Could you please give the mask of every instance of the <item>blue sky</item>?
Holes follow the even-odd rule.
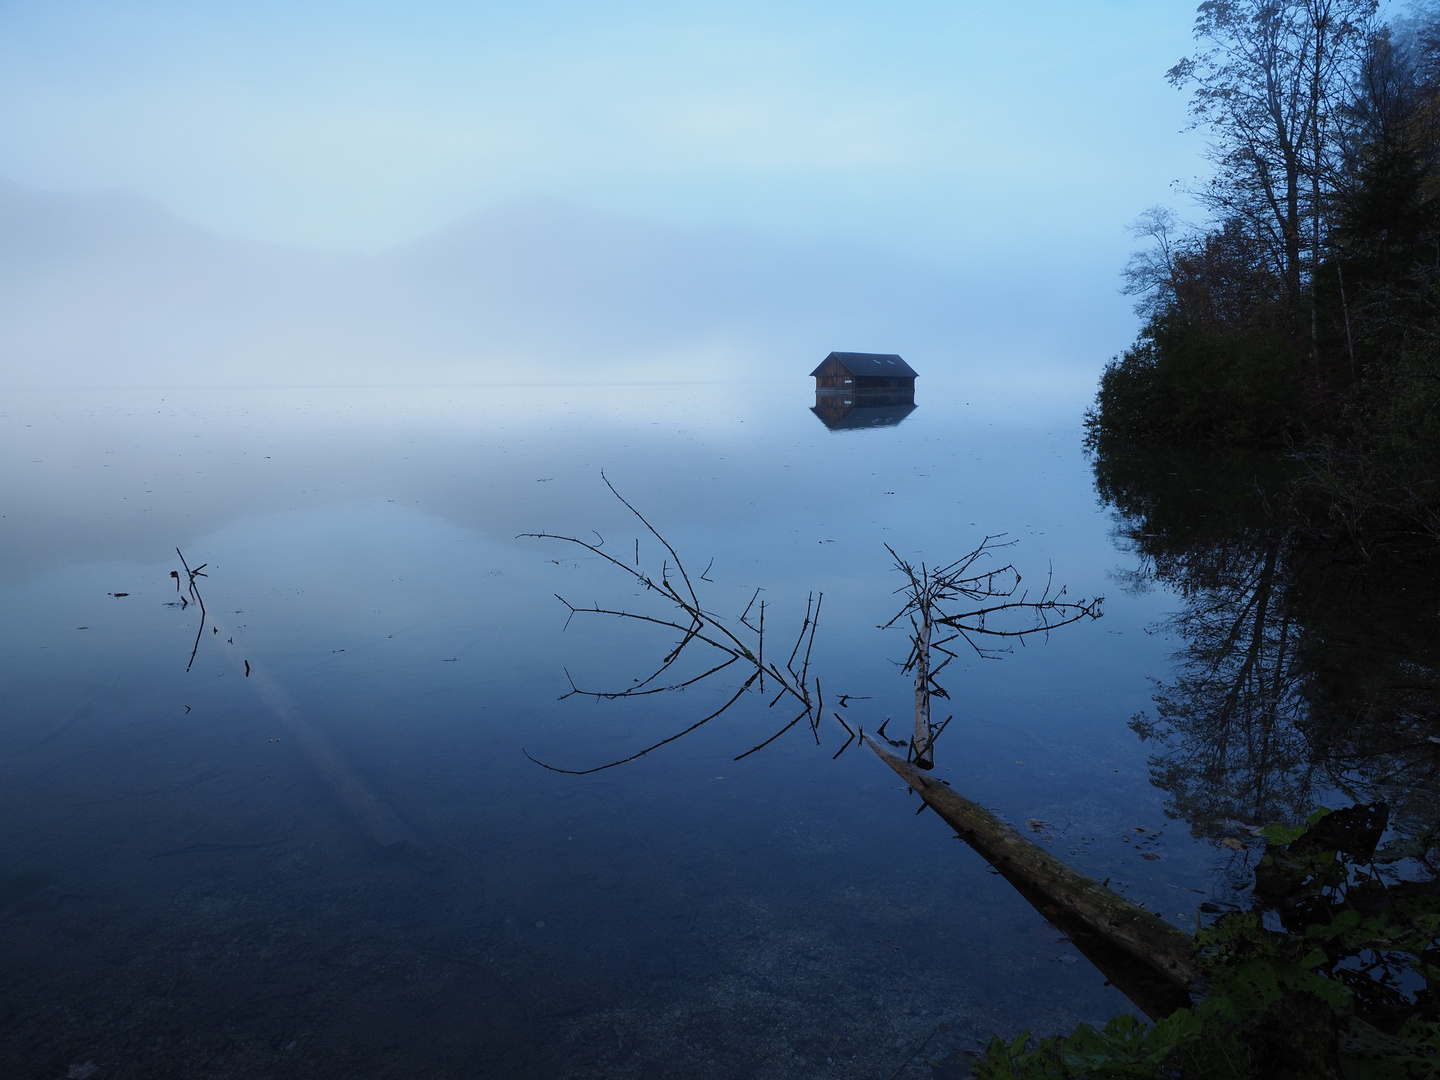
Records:
[[[128,186],[223,234],[342,250],[377,250],[510,200],[543,194],[609,212],[686,225],[728,222],[781,236],[853,238],[971,270],[1002,263],[1017,271],[1039,259],[1088,273],[1117,271],[1129,244],[1123,226],[1153,202],[1185,203],[1169,186],[1202,170],[1200,135],[1184,135],[1185,99],[1162,75],[1188,48],[1194,3],[1159,0],[1001,5],[965,1],[892,3],[513,3],[77,2],[0,1],[0,175],[31,186],[75,190]]]

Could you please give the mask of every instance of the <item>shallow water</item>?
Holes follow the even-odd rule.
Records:
[[[1027,582],[1052,575],[1076,596],[1106,595],[1105,614],[992,662],[963,656],[945,674],[955,720],[938,747],[939,771],[959,790],[1042,834],[1058,853],[1188,930],[1205,895],[1226,890],[1225,858],[1167,818],[1128,719],[1145,706],[1175,641],[1151,629],[1176,601],[1162,589],[1128,593],[1115,579],[1131,562],[1096,496],[1074,409],[986,402],[942,387],[898,423],[828,431],[799,385],[6,396],[0,409],[0,669],[8,700],[0,727],[0,1033],[12,1076],[58,1077],[90,1061],[107,1076],[532,1076],[863,1077],[930,1074],[924,1062],[1022,1028],[1049,1033],[1132,1009],[1089,964],[865,750],[838,751],[844,731],[800,725],[759,753],[733,760],[788,720],[756,693],[695,733],[622,767],[578,777],[544,770],[523,755],[578,769],[628,755],[713,711],[738,685],[727,677],[638,701],[561,698],[569,688],[623,689],[662,658],[672,638],[561,605],[642,605],[626,577],[578,546],[516,536],[536,530],[587,538],[657,574],[670,557],[603,485],[601,470],[684,557],[707,610],[737,617],[759,587],[774,641],[797,632],[810,594],[825,596],[813,660],[829,699],[849,694],[847,716],[869,729],[911,707],[903,632],[877,630],[901,604],[886,544],[908,559],[947,562],[1001,532]],[[389,810],[420,850],[385,855],[343,776]],[[196,567],[208,618],[177,602],[177,545]]]

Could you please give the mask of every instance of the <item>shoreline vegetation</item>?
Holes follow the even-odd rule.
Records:
[[[1194,125],[1208,128],[1214,175],[1192,193],[1210,220],[1188,228],[1167,208],[1151,207],[1132,228],[1143,243],[1123,273],[1144,324],[1135,342],[1107,365],[1085,423],[1088,448],[1109,455],[1135,445],[1206,444],[1289,447],[1304,465],[1309,506],[1354,532],[1405,531],[1440,538],[1440,396],[1440,14],[1426,9],[1386,24],[1376,21],[1375,4],[1361,0],[1211,0],[1200,6],[1195,26],[1197,51],[1168,72],[1171,85],[1191,91]]]
[[[1246,906],[1216,906],[1193,940],[1205,987],[1191,1005],[1145,1026],[1128,1015],[1060,1037],[995,1039],[972,1072],[980,1078],[1174,1077],[1388,1078],[1440,1076],[1440,885],[1437,881],[1440,643],[1440,300],[1440,8],[1420,7],[1383,22],[1372,0],[1205,0],[1194,21],[1195,52],[1167,73],[1171,86],[1190,92],[1194,126],[1207,129],[1213,176],[1191,192],[1207,217],[1198,227],[1154,206],[1132,228],[1143,244],[1123,272],[1143,324],[1135,343],[1106,365],[1084,427],[1099,492],[1140,562],[1130,586],[1170,585],[1185,606],[1169,627],[1185,642],[1173,681],[1157,684],[1154,715],[1139,714],[1130,726],[1156,747],[1151,776],[1195,834],[1241,853]],[[1343,792],[1353,806],[1315,810],[1319,788]],[[1237,824],[1266,841],[1253,862]]]

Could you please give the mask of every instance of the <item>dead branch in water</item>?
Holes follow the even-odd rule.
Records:
[[[912,646],[902,670],[915,673],[915,734],[908,745],[914,761],[900,759],[832,712],[848,736],[836,756],[857,740],[867,745],[941,817],[1153,1019],[1189,1002],[1198,971],[1190,937],[1067,865],[981,807],[921,772],[932,768],[934,740],[950,720],[931,725],[930,698],[950,696],[936,678],[958,654],[948,646],[962,639],[979,658],[992,659],[1034,636],[1101,614],[1101,599],[1072,600],[1048,578],[1038,597],[1020,589],[1022,578],[1011,563],[988,570],[983,562],[1007,544],[988,536],[965,557],[937,569],[912,565],[887,546],[898,570],[906,576],[903,606],[881,629],[909,620]],[[772,708],[788,697],[800,709],[791,720],[736,760],[763,748],[806,719],[817,739],[823,704],[819,677],[811,675],[812,651],[822,598],[812,594],[785,668],[763,659],[765,601],[760,601],[758,626],[748,618],[761,593],[758,588],[732,631],[719,617],[703,609],[676,550],[605,478],[606,485],[669,553],[658,583],[637,567],[632,567],[602,551],[599,543],[548,533],[521,534],[575,544],[619,568],[666,606],[660,614],[600,607],[580,608],[561,598],[571,617],[589,613],[665,627],[679,638],[647,677],[619,690],[584,690],[573,683],[562,699],[577,695],[610,700],[644,696],[668,689],[696,685],[738,664],[748,677],[719,708],[677,732],[629,756],[587,769],[565,769],[525,756],[553,772],[589,774],[630,762],[678,739],[724,714],[767,675],[780,686],[769,703]],[[699,647],[713,652],[704,672],[669,688],[660,679],[687,650]],[[683,592],[669,578],[672,558]],[[853,695],[841,694],[838,703],[843,709]],[[935,652],[945,655],[939,665],[931,662]]]
[[[202,572],[207,563],[203,563],[192,570],[189,566],[178,546],[176,550],[188,577],[188,599],[182,594],[182,603],[194,602],[200,609],[199,626],[186,671],[190,671],[198,652],[198,648],[206,622],[207,614],[203,599],[198,589],[197,578],[209,576]],[[179,574],[172,570],[171,575],[176,581],[178,593],[180,589]]]
[[[737,756],[736,761],[759,750],[805,719],[816,731],[822,705],[819,680],[811,676],[811,658],[823,596],[811,593],[798,635],[784,668],[765,660],[765,601],[760,601],[757,627],[747,619],[759,595],[758,588],[733,630],[723,619],[703,608],[681,557],[648,520],[616,490],[602,471],[604,484],[668,553],[658,580],[640,568],[637,538],[634,567],[602,550],[604,539],[597,534],[597,542],[553,533],[524,533],[523,537],[561,541],[583,548],[622,571],[642,587],[645,595],[663,602],[658,613],[611,608],[577,606],[556,594],[568,611],[566,627],[576,615],[599,615],[651,625],[674,631],[679,638],[648,675],[621,689],[583,689],[570,680],[570,690],[559,699],[579,696],[608,700],[636,698],[697,685],[738,663],[745,680],[719,708],[681,730],[630,755],[589,768],[569,769],[544,762],[522,749],[528,759],[551,771],[583,776],[631,762],[694,731],[727,712],[757,683],[763,693],[766,675],[779,688],[770,702],[771,709],[787,698],[801,711],[762,743]],[[708,668],[699,674],[669,686],[659,681],[688,651],[698,648],[709,652]],[[680,587],[671,578],[672,562]]]
[[[430,858],[431,854],[413,831],[387,803],[376,795],[348,761],[303,714],[292,698],[258,663],[253,670],[242,643],[236,645],[234,633],[226,629],[222,646],[238,669],[242,668],[249,683],[275,716],[286,725],[299,748],[315,769],[332,795],[382,851],[395,854],[412,854]],[[207,613],[197,585],[197,578],[209,576],[202,572],[207,562],[191,570],[178,547],[177,551],[189,580],[188,590],[181,597],[200,606],[200,625],[186,671],[193,666],[207,620]],[[213,635],[219,638],[222,624],[217,620],[210,620]],[[179,573],[172,570],[171,575],[180,591]]]
[[[603,700],[637,698],[696,686],[737,665],[744,682],[718,709],[636,752],[589,768],[561,768],[523,752],[532,761],[551,771],[580,775],[606,770],[641,758],[724,715],[753,687],[766,694],[766,677],[774,684],[770,709],[788,700],[798,713],[758,744],[736,757],[737,761],[765,747],[802,722],[808,722],[817,744],[824,711],[821,681],[813,671],[813,649],[824,594],[811,594],[784,668],[765,657],[767,602],[757,588],[733,627],[702,605],[682,558],[668,540],[601,474],[608,489],[660,544],[665,554],[658,580],[640,567],[640,544],[635,542],[633,563],[603,550],[605,540],[596,532],[594,540],[551,533],[524,533],[523,537],[561,541],[584,549],[628,575],[646,597],[660,602],[658,609],[643,610],[575,604],[556,594],[567,610],[566,628],[577,615],[597,615],[673,631],[677,638],[646,676],[617,689],[571,687],[559,700],[578,695]],[[930,720],[931,697],[950,697],[936,677],[957,655],[948,645],[962,639],[982,658],[994,658],[1032,636],[1101,614],[1101,599],[1073,601],[1048,578],[1038,598],[1020,589],[1021,576],[1011,563],[987,570],[983,562],[1011,543],[989,535],[967,555],[937,569],[911,565],[887,545],[887,549],[908,582],[896,591],[906,596],[904,605],[882,628],[908,618],[912,629],[911,650],[902,670],[915,673],[915,733],[909,746],[918,767],[933,768],[933,746],[951,717],[935,726]],[[665,677],[680,660],[697,652],[709,654],[699,673],[670,684]],[[856,738],[856,731],[834,711],[848,737],[836,757]],[[842,694],[838,702],[843,710],[854,695]],[[930,658],[937,651],[946,657],[937,665]]]
[[[986,570],[982,564],[998,550],[1015,542],[988,535],[974,550],[946,566],[930,569],[923,561],[918,569],[886,544],[896,569],[905,575],[908,582],[895,592],[905,595],[905,605],[880,629],[887,629],[907,618],[911,627],[911,650],[901,671],[915,673],[915,731],[910,748],[911,759],[921,770],[934,768],[933,747],[940,730],[931,724],[931,697],[950,698],[935,676],[958,655],[946,646],[963,639],[981,659],[996,659],[1027,639],[1083,619],[1100,617],[1103,598],[1074,601],[1067,599],[1066,588],[1054,589],[1052,571],[1039,597],[1032,600],[1028,590],[1016,594],[1023,579],[1012,563]],[[951,606],[962,601],[978,606],[955,612]],[[946,656],[938,665],[932,667],[932,651]],[[936,626],[951,632],[936,639]]]
[[[1050,922],[1061,930],[1120,990],[1152,1018],[1168,1015],[1177,1008],[1190,1004],[1190,994],[1201,985],[1192,937],[1071,867],[985,809],[923,773],[869,738],[865,743],[913,789],[955,832],[1018,890]]]

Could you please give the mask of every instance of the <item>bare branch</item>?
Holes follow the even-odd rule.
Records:
[[[661,543],[676,561],[676,567],[685,583],[693,604],[698,608],[699,602],[688,576],[678,555],[669,543],[634,506],[621,496],[605,475],[602,469],[601,476],[602,480],[619,501],[629,509]]]
[[[188,578],[188,594],[192,601],[200,607],[200,615],[199,626],[189,661],[186,668],[187,673],[191,670],[197,654],[199,645],[207,619],[207,614],[202,595],[198,589],[197,578],[209,576],[202,572],[209,563],[203,563],[193,569],[190,568],[178,546],[176,552],[181,561]],[[177,576],[177,590],[179,585]]]
[[[810,710],[806,709],[801,712],[791,721],[764,741],[741,754],[736,756],[733,760],[738,761],[763,748],[773,742],[803,719],[810,715]]]
[[[635,760],[686,735],[726,712],[749,688],[759,673],[753,675],[718,709],[683,730],[655,743],[636,753],[624,758],[586,769],[565,769],[545,763],[531,755],[522,746],[522,753],[531,761],[550,771],[571,775],[586,775],[612,768]]]
[[[910,647],[901,671],[915,674],[915,733],[909,744],[915,765],[924,769],[933,767],[933,746],[945,725],[932,726],[929,712],[932,697],[950,698],[936,677],[957,655],[945,645],[963,639],[981,659],[995,659],[1008,649],[983,643],[993,639],[1021,642],[1082,619],[1100,617],[1102,599],[1069,601],[1064,588],[1054,592],[1052,567],[1039,598],[1031,600],[1028,591],[1016,595],[1023,579],[1012,563],[985,571],[976,566],[998,548],[1012,546],[1013,541],[997,542],[1000,537],[988,536],[963,558],[933,571],[922,562],[918,569],[887,545],[895,567],[907,579],[897,592],[905,598],[903,606],[881,628],[893,627],[903,619],[910,623]],[[937,624],[954,632],[936,640],[932,630]],[[963,600],[973,604],[958,612],[947,609],[950,604]],[[932,653],[938,650],[947,657],[938,665],[931,667]]]
[[[559,597],[567,609],[567,627],[576,614],[586,613],[643,623],[673,631],[679,636],[647,676],[617,690],[580,689],[566,671],[571,688],[561,699],[579,695],[608,700],[637,698],[698,685],[738,663],[749,675],[721,707],[681,730],[630,755],[591,768],[567,770],[525,755],[553,772],[584,775],[630,762],[666,745],[727,712],[755,682],[765,695],[767,675],[775,684],[768,709],[791,697],[800,710],[793,718],[755,746],[734,758],[738,761],[766,747],[804,720],[819,746],[824,704],[822,682],[813,672],[815,643],[824,594],[809,593],[801,624],[783,669],[765,656],[767,602],[756,587],[732,629],[722,617],[703,608],[676,549],[601,474],[608,488],[660,543],[667,556],[658,582],[640,569],[637,539],[634,568],[601,550],[604,540],[596,533],[597,543],[551,533],[526,533],[528,537],[557,540],[579,546],[624,571],[644,588],[644,595],[662,598],[665,611],[653,613],[600,606],[579,607]],[[916,731],[910,745],[916,761],[928,768],[933,762],[933,745],[954,715],[938,725],[930,725],[930,699],[950,697],[937,677],[958,654],[945,646],[962,638],[981,657],[992,658],[1004,649],[983,642],[1021,640],[1100,613],[1100,600],[1069,601],[1048,576],[1038,600],[1020,591],[1022,577],[1011,563],[987,568],[984,562],[1013,542],[990,534],[966,555],[936,569],[923,562],[915,567],[887,545],[895,566],[906,579],[898,590],[905,602],[884,627],[908,620],[912,643],[902,670],[914,673]],[[671,685],[658,685],[662,675],[674,668],[698,644],[719,652],[701,671]],[[834,712],[848,738],[834,756],[838,757],[857,737],[853,728]],[[669,580],[672,558],[684,589]],[[713,559],[699,579],[709,583]],[[853,695],[840,694],[839,707],[845,708]],[[758,625],[749,619],[758,601]],[[937,665],[930,662],[937,651],[944,657]],[[948,636],[936,636],[935,627],[944,627]]]

